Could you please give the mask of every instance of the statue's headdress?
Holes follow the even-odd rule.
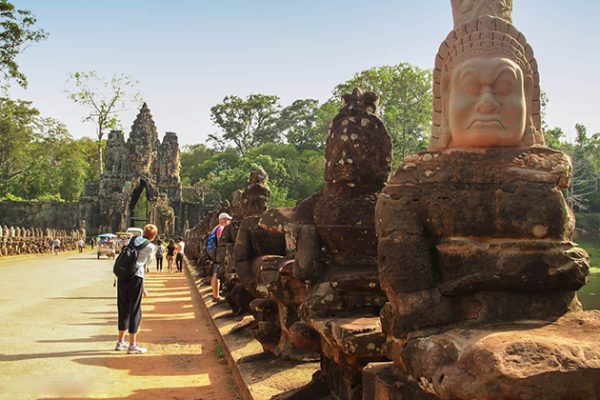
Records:
[[[533,82],[533,90],[531,98],[527,105],[527,115],[525,141],[528,145],[544,145],[541,129],[541,111],[538,67],[532,50],[525,38],[511,23],[512,0],[452,0],[455,28],[442,43],[436,57],[433,75],[433,101],[432,134],[429,146],[429,150],[437,150],[446,148],[450,140],[450,131],[445,106],[444,80],[447,74],[451,72],[455,66],[468,59],[475,57],[498,56],[510,59],[519,65],[524,75],[530,77]]]

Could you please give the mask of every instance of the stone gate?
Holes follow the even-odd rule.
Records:
[[[162,236],[171,236],[181,234],[186,228],[199,222],[204,213],[219,201],[218,193],[210,189],[200,188],[182,187],[180,175],[180,154],[177,135],[172,132],[166,132],[161,143],[158,137],[158,133],[148,106],[144,103],[132,126],[131,132],[127,140],[122,131],[114,130],[109,133],[106,151],[104,172],[98,182],[87,182],[80,200],[80,215],[86,222],[87,232],[94,233],[123,231],[132,226],[142,227],[147,223],[157,224]]]

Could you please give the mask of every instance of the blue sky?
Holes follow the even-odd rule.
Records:
[[[217,129],[210,121],[210,108],[228,95],[246,96],[251,93],[278,94],[284,106],[299,98],[328,99],[335,85],[352,77],[354,73],[374,66],[407,62],[423,68],[431,68],[438,46],[452,28],[450,0],[223,0],[133,1],[13,0],[17,7],[31,10],[37,16],[39,25],[50,34],[48,40],[30,47],[19,57],[18,62],[29,80],[29,88],[23,91],[13,85],[12,96],[33,101],[43,115],[64,121],[75,137],[95,135],[93,125],[80,122],[85,110],[67,99],[64,93],[67,73],[92,69],[108,77],[116,73],[126,73],[140,81],[140,89],[151,110],[161,136],[166,131],[177,132],[181,144],[201,143]],[[586,124],[590,133],[600,132],[600,50],[600,2],[593,0],[514,0],[513,23],[523,32],[534,49],[540,69],[541,85],[551,99],[546,113],[550,126],[559,126],[572,135],[576,122]],[[128,133],[137,111],[131,108],[120,115],[124,128]]]

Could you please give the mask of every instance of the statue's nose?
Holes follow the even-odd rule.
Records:
[[[499,112],[500,108],[500,104],[496,99],[492,91],[490,90],[484,90],[480,99],[477,105],[477,112],[484,114],[491,114]]]

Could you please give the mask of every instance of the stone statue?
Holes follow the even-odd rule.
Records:
[[[589,265],[586,252],[570,241],[575,220],[561,192],[569,184],[572,169],[567,155],[544,147],[540,126],[537,65],[532,50],[521,33],[510,22],[510,1],[452,1],[457,24],[438,51],[434,75],[434,110],[430,151],[407,157],[379,197],[375,216],[379,241],[379,269],[381,282],[389,301],[381,312],[382,329],[388,336],[384,351],[400,368],[401,376],[419,383],[413,387],[438,399],[509,398],[513,399],[598,398],[600,386],[575,387],[600,371],[588,361],[600,354],[581,356],[590,347],[598,317],[568,312],[582,310],[575,292],[587,282]],[[558,350],[557,343],[567,339],[575,318],[586,337],[578,348]],[[509,363],[515,367],[509,371],[503,366]]]
[[[244,311],[249,310],[257,321],[264,320],[271,320],[272,311],[276,310],[276,306],[268,302],[266,290],[260,285],[259,274],[261,265],[267,260],[273,257],[280,257],[285,255],[285,239],[283,234],[264,231],[258,224],[261,214],[267,210],[271,195],[268,185],[268,176],[265,171],[260,168],[251,173],[248,184],[241,196],[241,213],[243,218],[238,229],[233,248],[233,261],[239,282],[232,290],[228,300],[233,303],[232,309],[238,308]],[[270,339],[278,335],[269,329],[265,331],[267,324],[259,324],[253,334],[262,345],[265,352],[272,353],[278,342]]]
[[[293,341],[311,344],[305,328],[312,330],[321,341],[317,349],[321,354],[321,371],[314,376],[313,383],[287,398],[293,399],[316,398],[320,390],[329,391],[338,399],[361,399],[361,370],[368,362],[381,360],[380,348],[385,338],[379,328],[379,312],[386,300],[379,283],[377,268],[377,238],[375,232],[374,212],[377,195],[382,189],[391,169],[391,140],[379,116],[379,98],[376,94],[355,89],[352,93],[344,95],[341,109],[334,119],[327,138],[325,154],[325,182],[322,190],[299,204],[295,210],[292,225],[296,242],[295,262],[292,266],[293,277],[306,285],[299,312],[302,321],[289,328]],[[270,291],[276,294],[282,283]],[[294,282],[284,275],[288,285]],[[289,292],[299,292],[299,288],[295,288]]]

